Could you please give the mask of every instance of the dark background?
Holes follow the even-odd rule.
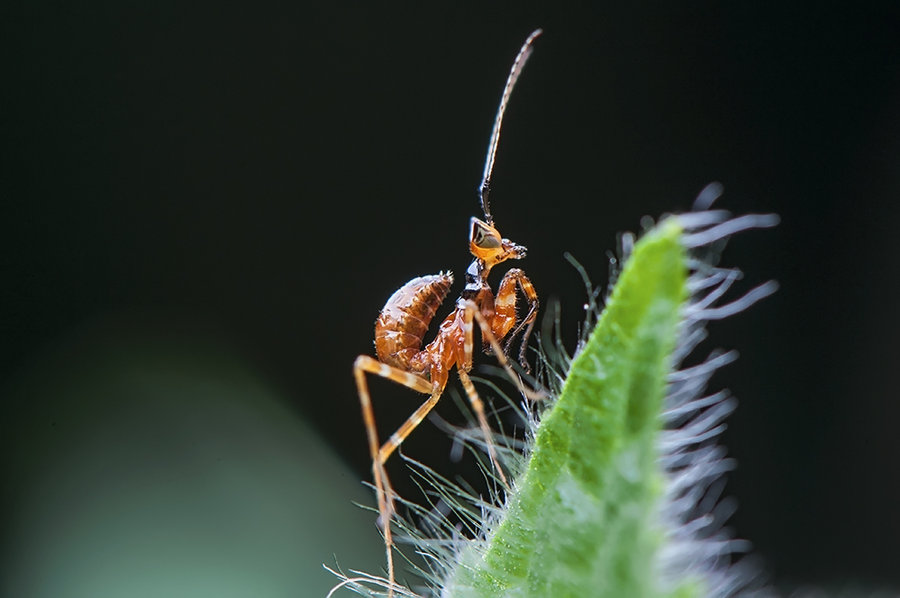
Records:
[[[515,52],[533,27],[546,30],[511,101],[494,177],[493,208],[500,231],[531,250],[523,264],[543,298],[560,300],[567,341],[572,342],[584,299],[580,278],[561,256],[572,252],[602,285],[617,231],[637,230],[641,216],[686,209],[697,192],[713,179],[726,185],[722,206],[739,212],[779,212],[779,229],[744,234],[730,245],[725,261],[747,271],[744,290],[771,277],[781,282],[781,292],[734,319],[716,324],[705,347],[737,347],[743,356],[714,379],[742,399],[723,439],[740,464],[726,490],[741,502],[731,524],[738,536],[750,539],[777,583],[900,585],[900,434],[896,380],[900,318],[897,314],[900,196],[900,10],[894,2],[828,9],[814,3],[702,3],[679,7],[647,2],[631,8],[560,3],[557,8],[434,6],[311,8],[305,5],[108,7],[79,10],[38,5],[3,9],[4,76],[2,81],[0,382],[11,383],[42,351],[95,322],[122,317],[226,342],[274,384],[359,474],[368,480],[367,452],[350,368],[355,355],[372,352],[372,321],[391,292],[413,276],[467,267],[467,218],[479,214],[475,194],[497,100]],[[413,409],[418,397],[389,385],[372,384],[383,434]],[[453,475],[444,436],[427,424],[411,438],[404,451]],[[457,418],[449,400],[439,413]]]

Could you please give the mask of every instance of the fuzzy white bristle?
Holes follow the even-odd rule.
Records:
[[[729,237],[746,229],[775,227],[779,217],[770,214],[733,217],[727,210],[708,209],[721,194],[722,186],[715,182],[702,191],[695,202],[693,212],[673,216],[684,231],[682,241],[690,253],[688,287],[691,296],[684,308],[679,339],[671,357],[672,366],[662,412],[663,429],[658,438],[659,462],[666,481],[658,515],[665,537],[656,560],[661,591],[671,590],[690,579],[700,580],[708,596],[769,595],[760,580],[759,568],[746,558],[734,564],[734,556],[749,552],[749,542],[733,538],[724,525],[735,509],[735,501],[722,498],[726,475],[736,464],[716,442],[737,402],[726,389],[707,394],[707,385],[716,370],[738,359],[737,351],[713,351],[699,364],[681,367],[707,337],[706,322],[732,316],[776,291],[778,285],[771,280],[728,302],[723,300],[742,275],[739,269],[717,267],[716,262]],[[407,560],[422,587],[394,589],[397,596],[442,596],[442,581],[452,574],[461,551],[484,547],[503,510],[505,498],[491,465],[485,458],[485,441],[478,427],[457,428],[434,416],[430,419],[454,438],[453,455],[456,460],[467,449],[479,460],[491,494],[486,498],[441,476],[427,466],[403,456],[426,500],[423,505],[399,499],[412,518],[397,522],[396,542],[413,546],[417,558]],[[583,268],[567,256],[582,276],[587,290],[586,317],[578,345],[571,356],[562,346],[557,312],[555,336],[552,324],[539,338],[538,378],[553,397],[558,396],[573,359],[581,349],[600,314],[600,291],[593,288]],[[553,399],[540,405],[507,397],[490,379],[476,379],[517,414],[526,439],[497,434],[494,439],[501,464],[513,480],[523,471],[539,423],[540,413]],[[387,596],[386,579],[352,572],[350,577],[336,571],[343,587],[367,596]],[[611,259],[610,287],[614,284],[621,266],[634,249],[635,235],[622,234],[618,259]]]

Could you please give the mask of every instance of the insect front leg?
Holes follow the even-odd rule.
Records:
[[[491,326],[480,311],[475,303],[467,300],[464,304],[467,313],[471,313],[481,330],[482,337],[492,349],[494,354],[500,365],[505,371],[509,377],[517,386],[524,396],[530,400],[545,400],[547,396],[545,392],[528,388],[522,381],[520,377],[513,369],[497,338],[492,331]],[[472,359],[471,353],[469,353],[467,359],[468,368],[467,371],[471,369]]]
[[[468,373],[472,369],[473,359],[473,338],[474,322],[477,322],[481,330],[482,338],[487,340],[501,365],[506,371],[512,380],[516,382],[523,393],[532,400],[536,400],[545,398],[543,394],[527,388],[512,368],[493,333],[489,324],[476,303],[470,300],[460,302],[462,320],[461,327],[464,334],[463,343],[463,355],[458,367],[459,376],[485,438],[487,448],[492,464],[503,484],[509,489],[508,483],[497,458],[493,440],[493,436],[486,417],[483,402],[480,398]]]
[[[491,322],[491,330],[496,338],[505,340],[504,354],[508,353],[515,338],[522,332],[518,363],[529,373],[530,367],[526,359],[527,343],[535,323],[539,306],[538,296],[531,282],[521,269],[514,268],[508,271],[502,279],[494,301],[495,314]],[[528,311],[523,319],[517,322],[517,289],[521,290],[528,303]]]

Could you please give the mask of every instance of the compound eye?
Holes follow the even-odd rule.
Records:
[[[473,244],[479,248],[484,249],[493,249],[501,247],[501,240],[497,234],[483,223],[473,218],[472,240]]]

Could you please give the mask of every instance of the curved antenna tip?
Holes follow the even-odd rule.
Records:
[[[493,167],[504,114],[513,89],[532,51],[532,42],[544,32],[541,28],[537,28],[530,34],[521,47],[513,63],[504,88],[498,108],[491,135],[483,173],[483,177],[479,190],[481,204],[487,224],[493,225],[493,220],[490,210],[488,198]]]

